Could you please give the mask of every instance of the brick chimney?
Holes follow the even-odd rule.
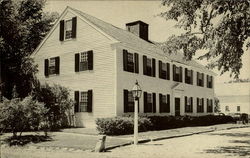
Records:
[[[141,21],[134,21],[136,22],[127,23],[126,25],[126,29],[130,32],[134,34],[147,41],[148,41],[148,24],[145,23]]]

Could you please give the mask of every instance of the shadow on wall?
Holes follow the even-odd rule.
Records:
[[[204,151],[207,153],[222,154],[227,154],[237,156],[250,156],[250,133],[216,133],[212,133],[209,135],[215,135],[231,137],[236,138],[249,138],[249,140],[231,140],[230,143],[232,143],[232,146],[226,146],[218,147],[214,149],[209,149]]]

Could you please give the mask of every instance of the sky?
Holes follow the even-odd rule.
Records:
[[[64,9],[68,6],[75,8],[100,19],[104,21],[112,24],[120,28],[125,29],[125,24],[131,22],[138,20],[144,21],[149,24],[149,39],[153,41],[159,42],[163,42],[167,40],[167,38],[174,34],[177,35],[181,34],[183,31],[174,27],[176,21],[167,21],[163,18],[158,15],[167,8],[161,7],[161,1],[153,0],[155,1],[113,1],[97,1],[75,0],[47,0],[45,8],[45,11],[62,13]],[[250,50],[247,50],[242,57],[243,64],[243,68],[241,69],[240,78],[250,78]],[[221,83],[229,81],[234,78],[230,78],[229,73],[225,73],[225,74],[221,76],[219,71],[213,70],[214,72],[218,74],[215,79],[215,83]],[[202,64],[206,64],[206,61],[198,61]]]

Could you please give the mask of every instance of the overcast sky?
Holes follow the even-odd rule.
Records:
[[[132,21],[141,20],[149,24],[149,39],[153,41],[160,42],[164,41],[173,34],[177,35],[181,33],[182,31],[174,27],[175,23],[174,21],[166,21],[161,17],[157,15],[165,9],[160,5],[162,1],[101,1],[67,0],[47,0],[45,9],[46,11],[62,13],[63,10],[68,6],[75,8],[109,23],[121,28],[125,29],[125,24]],[[250,50],[243,55],[243,68],[241,71],[241,78],[250,78]],[[218,73],[218,76],[216,78],[216,82],[224,82],[230,80],[229,73],[220,76],[218,71],[214,70],[215,73]]]

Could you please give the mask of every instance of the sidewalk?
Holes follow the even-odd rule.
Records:
[[[100,137],[95,129],[81,128],[73,128],[69,129],[65,129],[60,132],[53,132],[49,133],[52,139],[53,140],[36,143],[31,143],[24,146],[27,148],[34,148],[47,150],[51,151],[55,150],[78,151],[93,151]],[[223,130],[235,128],[239,128],[250,127],[250,124],[245,125],[241,124],[223,124],[219,125],[208,126],[198,127],[189,127],[173,129],[157,131],[153,131],[143,132],[139,133],[139,143],[159,140],[163,139],[167,139],[186,136],[203,133],[210,132],[217,130]],[[133,144],[133,135],[124,135],[122,136],[107,136],[106,141],[106,150],[110,150],[117,147]],[[24,135],[28,135],[31,133],[29,132],[22,134]],[[44,132],[40,132],[41,136]]]

